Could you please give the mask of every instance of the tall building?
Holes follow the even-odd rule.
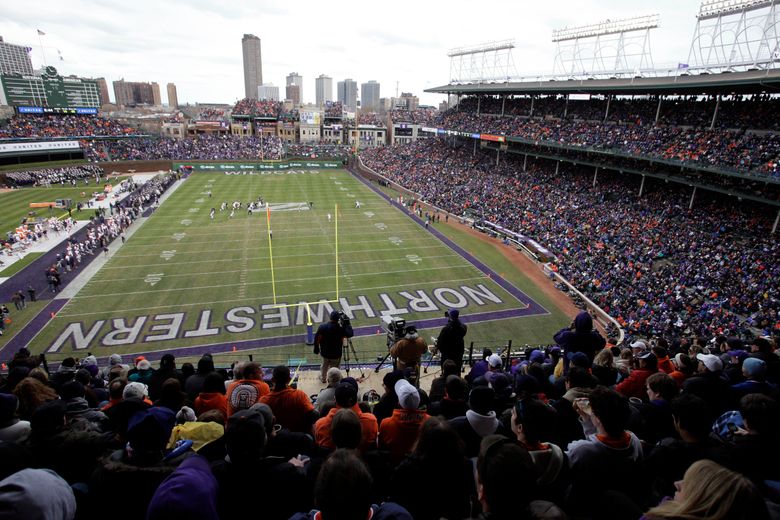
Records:
[[[108,87],[107,82],[103,77],[96,79],[97,84],[99,89],[100,103],[101,105],[110,103]]]
[[[4,42],[2,36],[0,36],[0,72],[5,74],[16,73],[31,75],[34,73],[30,56],[31,47],[28,47]]]
[[[371,80],[367,83],[361,84],[361,110],[367,112],[378,112],[380,108],[379,100],[380,98],[380,84],[374,80]]]
[[[153,105],[156,106],[160,106],[162,105],[160,88],[158,83],[152,81],[151,85],[152,89]]]
[[[333,101],[333,91],[332,78],[323,74],[315,79],[316,93],[316,104],[319,106],[323,106],[326,102]]]
[[[272,84],[267,84],[258,86],[257,93],[257,99],[262,100],[279,101],[279,87]]]
[[[168,83],[167,86],[168,106],[171,108],[178,108],[178,102],[177,89],[174,83]]]
[[[262,73],[261,41],[257,36],[250,34],[244,34],[242,40],[243,63],[245,88],[245,97],[255,99],[257,95],[257,87],[263,84]]]
[[[338,101],[352,110],[356,110],[357,104],[357,83],[353,80],[348,78],[337,83],[337,89]]]
[[[286,79],[286,99],[292,100],[295,106],[302,104],[303,99],[303,93],[302,89],[303,85],[303,78],[296,72],[291,72]]]
[[[122,79],[113,82],[116,105],[133,106],[142,104],[151,105],[155,105],[155,97],[153,84],[140,82],[127,82]],[[158,85],[157,92],[158,101],[160,95]]]

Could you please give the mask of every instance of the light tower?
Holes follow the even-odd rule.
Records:
[[[504,82],[517,75],[512,56],[512,50],[514,46],[513,40],[502,40],[469,47],[462,47],[451,49],[448,53],[450,60],[450,83],[462,83],[496,81]]]

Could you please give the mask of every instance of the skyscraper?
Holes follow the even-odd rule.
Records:
[[[353,80],[348,78],[337,83],[337,90],[338,100],[345,106],[354,111],[357,106],[357,83]]]
[[[268,84],[266,85],[262,85],[258,87],[257,99],[262,100],[279,101],[279,87],[272,84]]]
[[[141,104],[150,105],[154,105],[155,101],[154,84],[139,82],[126,82],[122,79],[113,82],[116,105],[134,106]],[[156,95],[159,101],[159,86],[157,86],[157,91]]]
[[[380,95],[380,84],[374,80],[371,80],[367,83],[361,84],[361,110],[368,112],[378,112],[380,107],[379,103]]]
[[[101,105],[110,103],[109,94],[107,83],[105,79],[101,77],[96,79],[98,85],[100,96],[100,103]]]
[[[289,99],[293,101],[294,105],[300,105],[303,99],[302,82],[302,77],[296,72],[291,72],[286,79],[286,99]]]
[[[316,104],[319,106],[323,106],[327,102],[333,100],[332,78],[323,74],[315,79],[316,91]]]
[[[250,34],[244,34],[242,40],[243,63],[245,88],[245,98],[257,99],[257,87],[263,84],[262,75],[261,41],[257,36]]]
[[[174,83],[168,83],[167,86],[168,106],[171,108],[178,108],[178,102],[177,89]]]
[[[161,97],[161,93],[160,88],[158,83],[154,82],[151,83],[153,104],[155,106],[162,106]]]
[[[31,48],[19,45],[4,42],[2,36],[0,36],[0,73],[18,73],[32,75],[33,71],[30,55]]]

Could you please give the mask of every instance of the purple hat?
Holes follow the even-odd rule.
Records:
[[[172,430],[175,425],[175,415],[173,411],[164,407],[153,407],[135,413],[129,420],[127,432],[127,438],[130,445],[134,450],[145,453],[163,450],[167,444]]]
[[[459,310],[454,308],[452,308],[447,311],[447,314],[451,320],[456,320],[459,318]]]
[[[741,361],[745,359],[750,355],[744,350],[731,350],[726,353],[731,357],[736,358],[740,361]]]
[[[539,350],[534,350],[531,354],[529,359],[531,363],[543,363],[545,359],[545,356],[543,352]]]

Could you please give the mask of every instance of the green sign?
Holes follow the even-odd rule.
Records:
[[[342,168],[343,166],[339,161],[319,161],[315,160],[307,161],[296,160],[294,161],[245,162],[215,163],[191,162],[172,162],[172,168],[176,170],[182,167],[192,167],[192,171],[223,171],[227,172],[268,171],[276,171],[300,168],[301,169],[325,169]]]

